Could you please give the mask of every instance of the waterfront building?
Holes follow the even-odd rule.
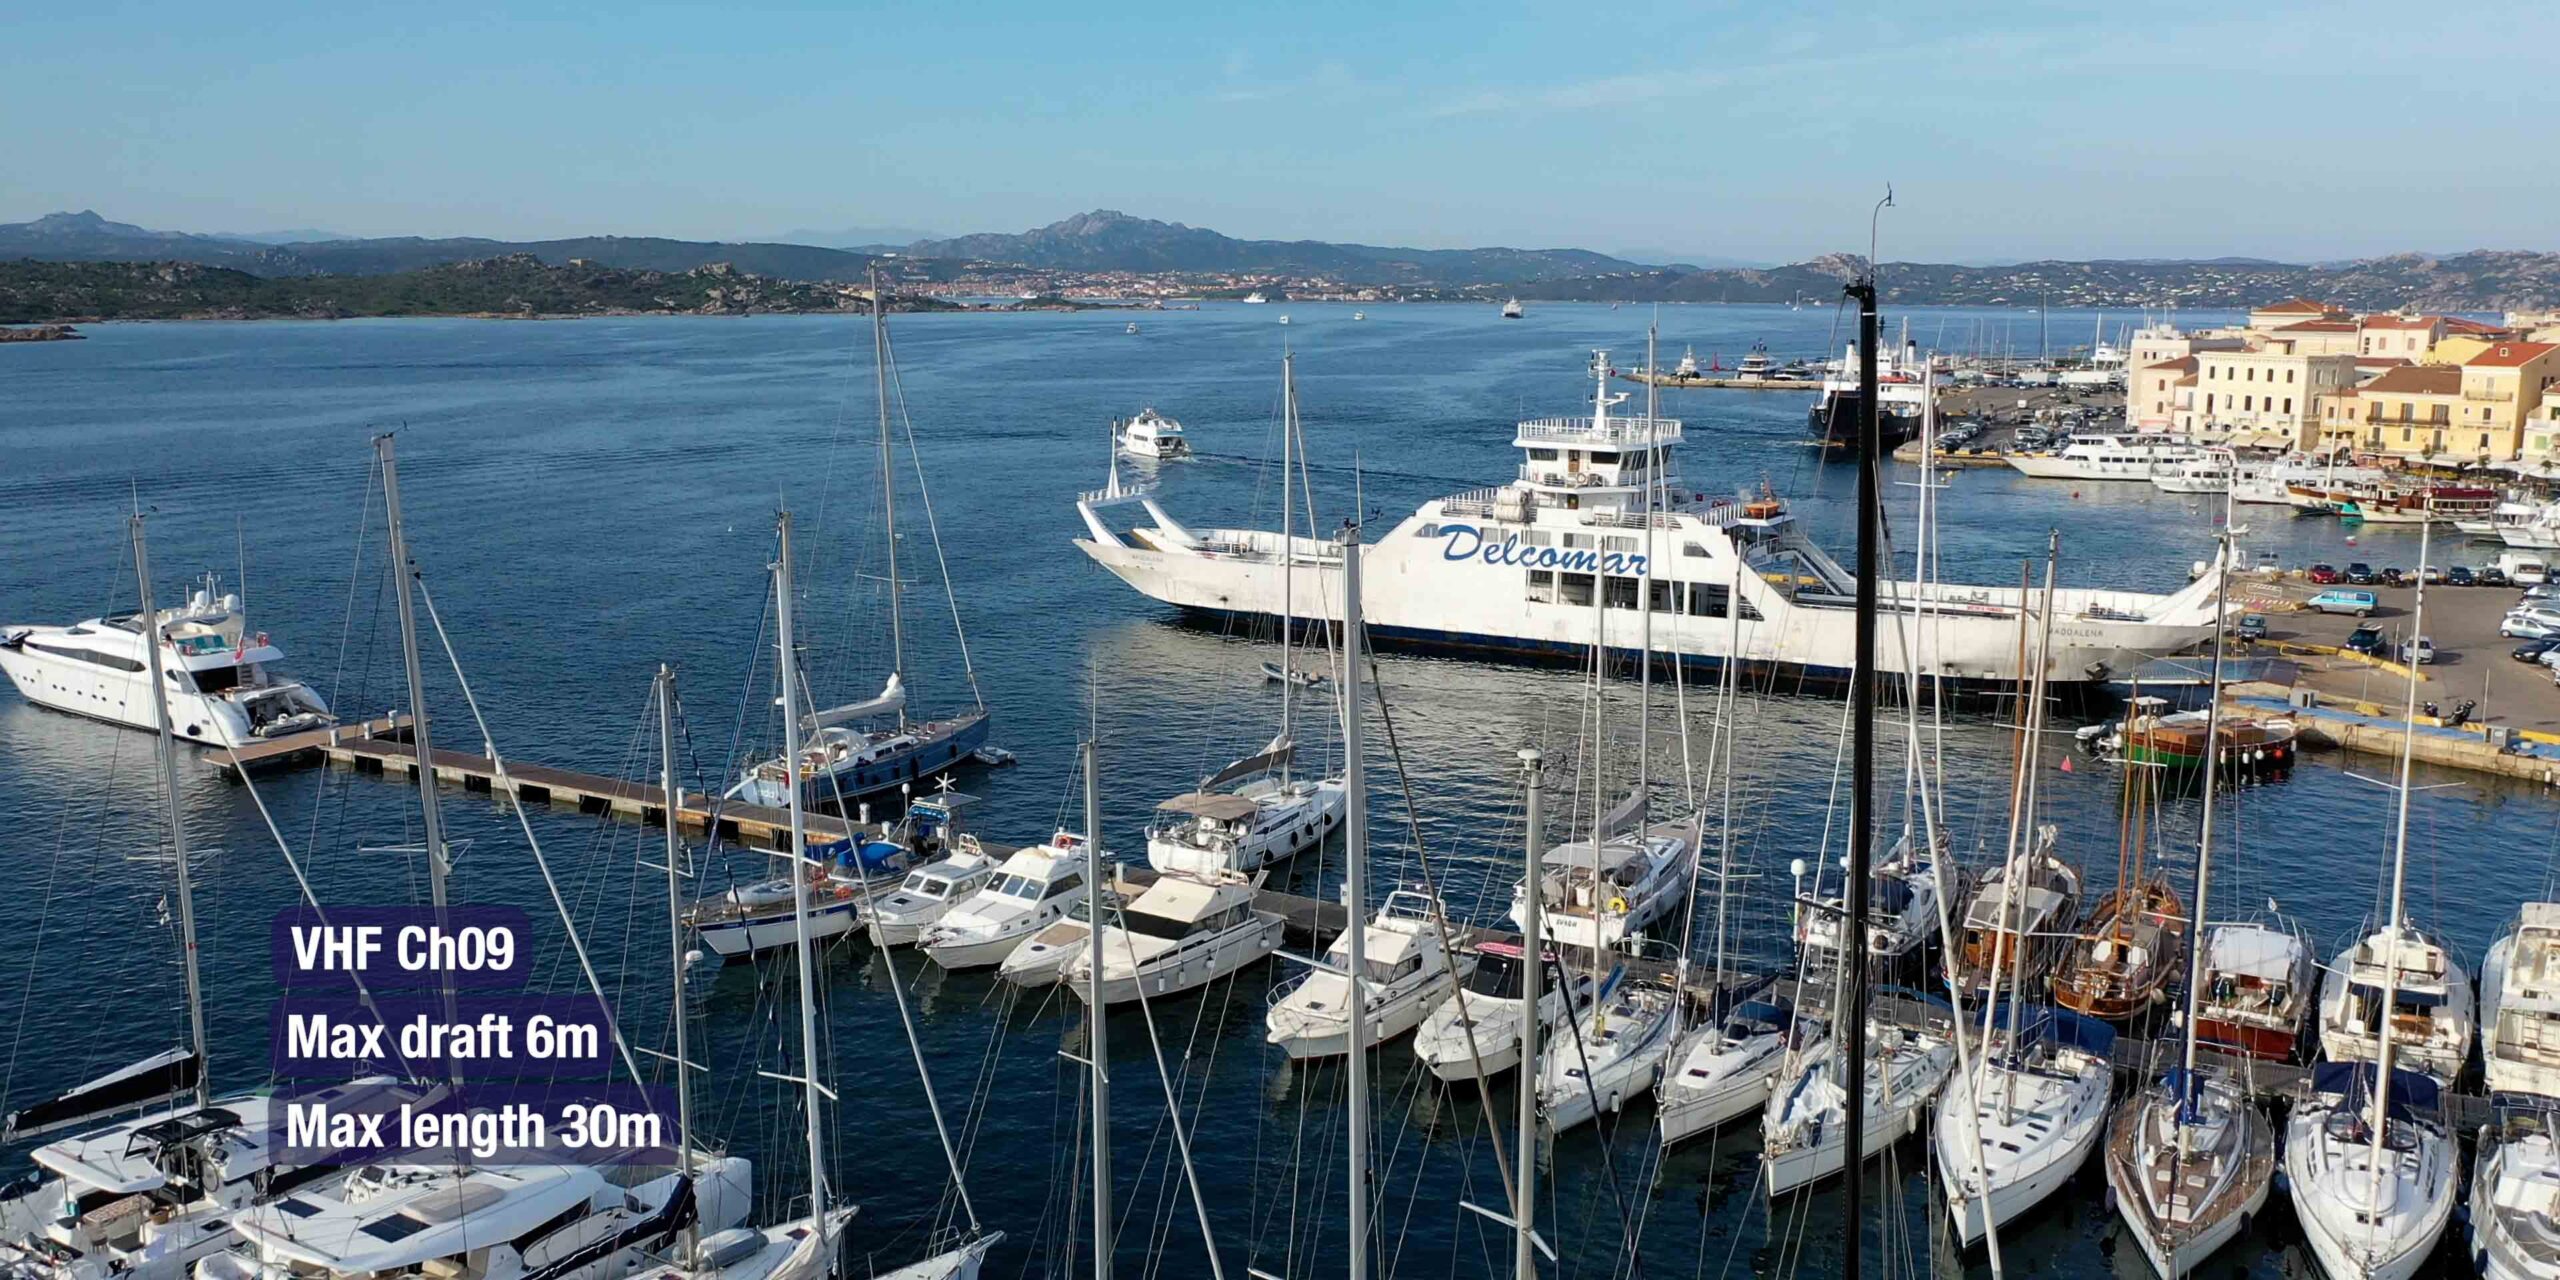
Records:
[[[2359,379],[2353,354],[2301,354],[2279,336],[2274,334],[2264,350],[2210,351],[2198,354],[2192,398],[2178,402],[2173,430],[2195,441],[2245,447],[2310,449],[2319,424],[2314,409],[2315,398],[2355,386]]]
[[[2431,348],[2447,334],[2445,317],[2438,315],[2414,315],[2403,313],[2366,315],[2358,323],[2358,355],[2369,357],[2395,357],[2412,362],[2422,360]]]
[[[2334,305],[2301,297],[2296,297],[2279,302],[2251,308],[2247,328],[2260,332],[2269,332],[2302,322],[2326,319],[2346,319],[2346,312]]]
[[[2522,460],[2533,463],[2548,463],[2560,459],[2560,385],[2544,390],[2538,405],[2526,420]]]
[[[2135,366],[2128,379],[2127,426],[2141,431],[2168,431],[2175,426],[2181,387],[2193,387],[2198,363],[2196,356],[2189,355],[2153,364]]]
[[[2280,326],[2267,334],[2269,345],[2280,345],[2293,353],[2307,355],[2363,355],[2360,327],[2357,321],[2335,318],[2321,318]]]

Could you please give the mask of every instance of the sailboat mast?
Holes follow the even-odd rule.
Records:
[[[1293,688],[1296,681],[1293,652],[1294,609],[1293,604],[1294,554],[1293,473],[1296,414],[1293,353],[1284,349],[1282,470],[1281,521],[1282,594],[1280,636],[1282,687],[1280,738],[1284,744],[1292,740]],[[1294,755],[1282,757],[1280,782],[1286,788]]]
[[[2182,1088],[2194,1088],[2198,1052],[2199,980],[2204,971],[2211,871],[2211,846],[2217,782],[2221,685],[2226,642],[2227,587],[2234,535],[2229,523],[2231,499],[2226,489],[2226,510],[2220,571],[2217,578],[2215,637],[2209,679],[2205,740],[2207,752],[2202,775],[2202,812],[2200,820],[2194,906],[2190,916],[2191,941],[2185,1006]],[[2181,1160],[2187,1154],[2190,1142],[2182,1099],[2173,1108]]]
[[[1363,752],[1363,714],[1361,586],[1362,558],[1358,523],[1347,523],[1335,538],[1342,562],[1344,678],[1341,698],[1345,808],[1345,862],[1349,976],[1347,1085],[1348,1089],[1350,1280],[1368,1280],[1370,1231],[1369,1174],[1369,1039],[1366,955],[1366,803]]]
[[[1089,739],[1082,744],[1083,794],[1087,847],[1090,852],[1087,947],[1089,956],[1088,1041],[1087,1048],[1092,1107],[1092,1152],[1093,1280],[1111,1280],[1113,1245],[1113,1189],[1109,1137],[1109,1092],[1103,975],[1102,934],[1104,914],[1101,875],[1103,857],[1095,743]]]
[[[153,598],[145,532],[145,516],[138,511],[130,517],[131,538],[148,652],[148,674],[156,735],[156,750],[176,877],[176,896],[192,1050],[196,1059],[195,1099],[198,1109],[210,1106],[207,1038],[189,854],[180,806],[175,744],[167,698],[168,682],[163,669],[164,631]]]
[[[888,606],[891,629],[891,674],[903,685],[904,652],[901,589],[899,577],[895,493],[889,387],[890,366],[885,321],[885,300],[876,263],[869,272],[872,297],[879,432],[879,450]],[[903,699],[896,713],[902,730],[909,721]]]
[[[2026,748],[2027,787],[2024,802],[2026,829],[2021,856],[2016,866],[2017,880],[2025,880],[2029,868],[2037,864],[2038,843],[2034,828],[2037,780],[2036,762],[2044,711],[2059,539],[2058,530],[2049,531],[2048,556],[2044,578],[2031,703],[2028,709]],[[2014,882],[2008,886],[2008,895],[2018,901],[2011,946],[2010,1044],[2013,1051],[2017,1048],[2026,989],[2023,972],[2031,925],[2027,913],[2029,895],[2023,885]],[[2017,1072],[2003,1073],[2002,1113],[2005,1122],[2010,1118]],[[1986,1042],[1986,1070],[1990,1058]]]
[[[1542,754],[1536,747],[1523,747],[1518,753],[1526,779],[1525,852],[1530,890],[1524,897],[1521,920],[1523,928],[1523,965],[1521,1016],[1522,1063],[1519,1078],[1516,1140],[1518,1148],[1514,1162],[1515,1280],[1536,1280],[1535,1192],[1539,1039],[1544,1026],[1540,1015],[1543,957],[1541,937],[1543,814]],[[1572,1015],[1569,991],[1564,998],[1568,1018]]]
[[[449,870],[438,789],[434,778],[430,718],[426,708],[413,598],[413,579],[417,571],[406,546],[392,433],[385,433],[374,438],[384,487],[387,543],[392,566],[411,719],[411,738],[420,770],[418,775],[422,833],[429,872],[431,902],[439,929],[450,929],[447,919]],[[441,1002],[448,1022],[455,1020],[457,996],[453,970],[444,968],[439,980]],[[450,1079],[457,1087],[461,1082],[459,1061],[453,1061]]]
[[[2372,1104],[2374,1108],[2371,1167],[2374,1171],[2377,1198],[2387,1167],[2386,1138],[2390,1081],[2395,1047],[2392,1034],[2401,956],[2407,845],[2419,679],[2416,662],[2408,663],[2407,705],[2404,712],[2403,743],[2399,771],[2399,795],[2395,823],[2392,884],[2383,960],[2385,969]],[[2421,544],[2409,635],[2413,645],[2423,633],[2424,585],[2432,526],[2432,497],[2422,497]]]
[[[655,678],[661,750],[661,785],[665,819],[665,858],[671,970],[674,1067],[680,1169],[690,1164],[693,1150],[688,1033],[689,1018],[679,860],[683,852],[678,819],[682,798],[678,779],[674,735],[675,675],[671,666],[662,663]],[[693,1267],[696,1231],[689,1222],[680,1235],[679,1252],[687,1268]]]
[[[1855,597],[1856,625],[1852,674],[1853,734],[1849,866],[1844,887],[1847,916],[1840,962],[1849,979],[1843,1020],[1845,1116],[1843,1147],[1846,1280],[1859,1280],[1862,1264],[1863,1165],[1866,1112],[1866,940],[1874,812],[1876,653],[1882,522],[1880,471],[1877,287],[1870,275],[1847,289],[1860,304],[1858,483],[1858,564]]]
[[[1656,422],[1658,399],[1657,375],[1658,319],[1648,326],[1646,357],[1646,476],[1640,508],[1644,527],[1642,539],[1643,566],[1639,574],[1639,646],[1640,650],[1637,791],[1645,799],[1639,812],[1649,818],[1650,756],[1649,743],[1651,674],[1654,662],[1652,600],[1655,489],[1658,461]]]
[[[783,757],[787,784],[795,946],[799,984],[799,1011],[812,1231],[819,1242],[823,1276],[834,1273],[834,1251],[826,1245],[826,1194],[815,1004],[815,964],[808,927],[809,885],[805,812],[803,804],[793,609],[791,517],[787,511],[778,516],[779,554],[774,567],[777,619],[776,651],[784,725]]]

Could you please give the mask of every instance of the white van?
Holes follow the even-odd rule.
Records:
[[[2498,568],[2505,573],[2512,584],[2522,586],[2541,584],[2550,580],[2548,566],[2542,558],[2533,553],[2509,551],[2499,555],[2496,562]]]

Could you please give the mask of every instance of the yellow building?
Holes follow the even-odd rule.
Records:
[[[2357,386],[2356,357],[2350,354],[2312,354],[2292,352],[2283,341],[2272,341],[2267,350],[2198,352],[2193,387],[2179,386],[2172,429],[2200,442],[2299,449],[2311,448],[2318,428],[2315,399]]]
[[[2454,410],[2461,404],[2462,370],[2449,365],[2423,364],[2390,369],[2357,390],[2351,402],[2359,412],[2355,447],[2359,453],[2387,455],[2411,461],[2438,459],[2459,463],[2492,456],[2491,443],[2484,434],[2466,442],[2454,433]]]
[[[2268,346],[2278,346],[2295,354],[2308,355],[2364,355],[2359,326],[2355,321],[2339,319],[2317,319],[2285,325],[2266,332]]]
[[[2560,382],[2560,344],[2511,340],[2494,343],[2461,365],[2461,402],[2455,413],[2456,434],[2467,442],[2476,434],[2495,443],[2497,460],[2513,460],[2525,446],[2526,420],[2541,407],[2549,391]]]
[[[2539,405],[2526,421],[2523,459],[2530,462],[2550,462],[2560,458],[2560,386],[2544,392]]]
[[[2445,317],[2433,315],[2376,314],[2362,317],[2358,323],[2359,344],[2357,354],[2372,357],[2398,357],[2414,362],[2423,359],[2429,350],[2446,335]]]

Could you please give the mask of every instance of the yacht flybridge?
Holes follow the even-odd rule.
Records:
[[[269,737],[325,727],[335,722],[325,703],[303,683],[276,675],[271,667],[285,657],[263,632],[249,633],[239,596],[223,593],[210,574],[183,604],[158,611],[164,638],[162,653],[172,731],[177,737],[204,745],[234,747]],[[0,665],[24,697],[34,704],[148,731],[155,725],[155,712],[144,692],[150,687],[144,618],[134,614],[90,619],[68,626],[0,625]]]
[[[1456,649],[1533,654],[1588,652],[1604,609],[1638,612],[1649,579],[1656,650],[1709,666],[1738,654],[1749,672],[1787,671],[1816,682],[1845,684],[1853,662],[1855,576],[1803,534],[1783,503],[1768,493],[1712,499],[1680,484],[1674,454],[1684,432],[1678,419],[1616,414],[1605,352],[1598,354],[1590,416],[1524,420],[1514,433],[1522,464],[1507,483],[1429,501],[1364,550],[1366,620],[1372,638]],[[1168,515],[1151,489],[1122,487],[1116,483],[1077,499],[1089,535],[1076,544],[1111,572],[1151,598],[1200,616],[1336,617],[1340,563],[1333,544],[1259,529],[1191,529]],[[2209,571],[2172,596],[2080,589],[2057,591],[2048,682],[2085,682],[2159,654],[2184,650],[2210,636],[2218,571]],[[1886,585],[1888,595],[1909,604],[1920,635],[1879,655],[1885,672],[1901,674],[1904,653],[1925,655],[1925,671],[1956,686],[1997,691],[2018,680],[2019,588],[1906,582]],[[1134,502],[1153,521],[1123,535],[1104,521],[1104,509]],[[1736,585],[1748,627],[1736,628],[1726,617]],[[1648,488],[1657,492],[1650,528],[1644,514]]]

